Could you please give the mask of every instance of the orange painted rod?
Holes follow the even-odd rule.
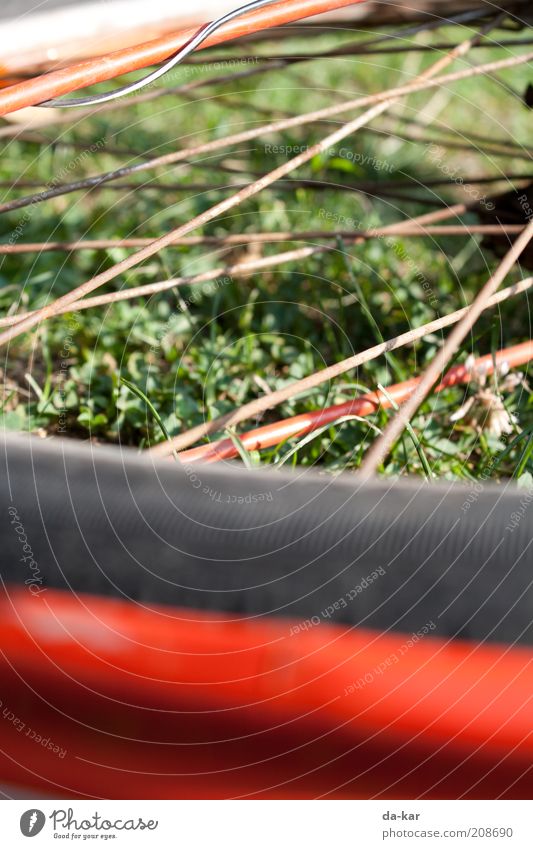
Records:
[[[240,440],[247,451],[255,451],[274,446],[289,438],[301,436],[334,422],[345,416],[355,415],[363,417],[373,414],[379,408],[390,408],[391,400],[400,405],[407,399],[419,381],[419,377],[387,387],[388,398],[379,392],[372,392],[350,401],[286,419],[252,430],[240,435]],[[234,458],[238,456],[238,452],[233,441],[229,438],[192,448],[177,454],[182,463],[204,462],[215,462]],[[528,362],[533,358],[533,340],[499,351],[496,355],[497,364],[505,362],[512,368]],[[464,364],[452,368],[444,377],[441,383],[435,388],[435,392],[439,392],[446,388],[469,381],[470,375]],[[476,360],[476,365],[485,367],[488,373],[492,373],[494,365],[492,355],[490,354]]]
[[[40,103],[139,69],[160,63],[173,55],[198,32],[198,26],[178,31],[148,42],[74,64],[61,69],[14,85],[0,91],[0,116]],[[262,9],[253,11],[242,17],[231,22],[213,34],[203,43],[202,48],[210,47],[263,30],[294,22],[312,16],[362,2],[366,0],[283,0]]]

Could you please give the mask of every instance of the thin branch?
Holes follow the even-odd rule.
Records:
[[[257,451],[278,445],[288,439],[298,437],[321,429],[332,424],[338,424],[345,416],[366,417],[382,409],[390,408],[391,402],[402,403],[407,399],[414,389],[419,379],[415,378],[387,387],[385,396],[381,391],[370,392],[356,397],[352,400],[308,412],[270,423],[238,435],[240,442],[246,451]],[[175,455],[180,462],[188,464],[196,462],[214,462],[235,458],[238,454],[231,439],[221,439],[200,445]],[[521,365],[533,359],[533,341],[498,351],[495,356],[489,354],[476,360],[476,366],[485,369],[487,374],[494,370],[494,364],[505,363],[510,367]],[[464,364],[453,367],[435,389],[436,393],[462,382],[469,382],[471,378],[469,371]],[[511,290],[504,290],[503,295]]]
[[[231,265],[221,266],[193,276],[185,276],[126,289],[76,301],[59,310],[56,315],[93,308],[141,297],[149,296],[183,286],[210,282],[223,277],[237,277],[248,276],[250,273],[270,268],[288,262],[297,262],[328,250],[332,250],[332,246],[317,246],[298,249],[251,261],[245,261]],[[0,327],[17,325],[17,323],[35,314],[36,311],[12,315],[0,319]]]
[[[415,227],[416,218],[406,222],[400,223],[397,228],[392,224],[386,230],[378,228],[370,231],[360,230],[307,231],[303,232],[280,231],[234,234],[223,236],[196,236],[177,239],[170,243],[169,247],[211,245],[218,246],[236,245],[241,246],[254,243],[272,243],[292,241],[327,240],[335,240],[339,238],[349,242],[357,242],[388,235],[393,236],[400,235],[405,238],[431,236],[468,237],[476,235],[517,235],[524,229],[524,225],[505,225],[501,224],[489,225],[447,225],[423,227]],[[43,242],[16,244],[0,244],[0,255],[21,255],[34,253],[61,252],[71,252],[89,250],[105,250],[119,248],[135,248],[150,245],[155,237],[148,238],[128,238],[85,240],[66,242]]]
[[[62,95],[142,68],[168,60],[198,35],[198,27],[189,27],[141,44],[131,46],[68,66],[8,87],[0,91],[0,114],[5,115],[28,106],[34,106]],[[290,3],[281,1],[267,7],[259,6],[232,20],[209,34],[197,49],[203,49],[235,39],[250,32],[288,23],[332,9],[350,5],[361,0],[306,0],[302,2]]]
[[[418,26],[403,27],[392,32],[385,32],[378,37],[367,40],[360,45],[362,49],[384,42],[390,43],[393,39],[406,40],[405,36],[440,28],[455,23],[478,22],[487,18],[490,13],[488,9],[479,8],[445,18],[423,19]],[[118,101],[79,111],[78,116],[83,117],[113,110],[166,94],[171,95],[178,93],[178,88],[158,89],[134,96],[125,101]],[[254,36],[243,36],[240,40],[246,56],[247,45],[257,42],[281,40],[287,32],[287,28],[276,30],[269,29],[257,32]],[[359,22],[360,31],[370,30],[374,31],[380,27],[402,26],[406,22],[402,19],[395,20],[389,17],[385,20],[380,10],[381,20],[373,20],[372,16]],[[208,85],[212,82],[223,82],[263,72],[263,67],[259,65],[243,72],[205,81],[197,81],[189,86]],[[307,21],[297,27],[291,27],[292,31],[304,33],[306,38],[310,35],[322,35],[324,30],[324,24]],[[517,28],[507,24],[505,18],[498,24],[501,29],[516,36]],[[268,66],[267,70],[285,67],[286,63],[281,59],[272,61],[272,67]],[[68,117],[64,114],[58,119],[56,115],[52,123],[58,124],[69,123]],[[23,75],[19,74],[17,81],[31,82],[31,74]],[[243,57],[242,51],[234,54],[226,54],[224,60]],[[207,49],[205,65],[211,62],[211,50]],[[313,54],[302,55],[302,61],[313,60]],[[327,30],[335,29],[335,23],[330,20]],[[344,30],[345,26],[339,21],[337,26]]]
[[[469,143],[469,150],[473,146],[478,150],[484,150],[484,145],[494,146],[498,150],[514,150],[520,153],[525,151],[524,145],[509,138],[488,138],[484,135],[470,131],[466,132],[452,128],[446,123],[434,118],[431,125],[431,129],[440,132],[444,134],[444,139],[442,136],[433,140],[437,145],[446,146],[448,136],[448,141],[459,136],[462,141]],[[391,110],[390,117],[402,124],[411,126],[421,131],[428,131],[428,125],[412,114],[406,115],[402,114],[397,110]],[[528,152],[533,155],[533,149]],[[417,134],[416,138],[420,138],[420,134]]]

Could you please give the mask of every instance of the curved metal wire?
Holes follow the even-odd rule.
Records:
[[[223,15],[217,19],[203,26],[191,40],[172,57],[161,66],[140,80],[122,87],[110,92],[83,98],[72,98],[68,99],[56,98],[44,101],[38,105],[41,107],[52,108],[69,108],[90,106],[107,102],[124,97],[145,87],[165,75],[199,47],[209,36],[227,23],[250,12],[271,4],[278,0],[254,0]]]

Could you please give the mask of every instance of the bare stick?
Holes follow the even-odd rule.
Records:
[[[446,367],[450,359],[458,349],[489,302],[491,297],[499,287],[533,237],[533,219],[515,242],[494,273],[483,287],[457,326],[450,334],[446,342],[429,365],[413,393],[390,421],[380,437],[375,441],[365,456],[359,472],[363,477],[368,478],[373,475],[422,403]]]
[[[178,287],[210,282],[222,277],[236,277],[247,276],[253,272],[270,268],[286,262],[298,261],[328,250],[332,250],[332,246],[313,246],[285,252],[256,260],[237,263],[233,265],[221,266],[196,275],[179,277],[118,291],[79,300],[61,309],[57,314],[88,309],[140,297],[149,296]],[[20,321],[36,313],[34,312],[12,315],[0,319],[0,327],[16,325]]]
[[[284,181],[279,184],[279,189],[291,192],[297,187],[301,187],[329,191],[334,190],[357,191],[377,197],[383,196],[404,197],[397,190],[402,188],[423,189],[444,186],[457,186],[457,181],[451,178],[428,180],[421,184],[408,179],[375,181],[365,180],[338,183],[331,179],[319,179],[303,178]],[[106,190],[136,192],[149,191],[178,193],[179,192],[201,192],[205,194],[218,191],[226,191],[243,187],[247,183],[221,183],[215,184],[203,182],[193,183],[176,183],[156,182],[151,179],[144,182],[104,182],[91,187],[89,191]],[[23,180],[14,181],[0,180],[0,188],[17,189],[37,188],[41,191],[25,197],[29,205],[42,202],[43,185],[42,181]],[[507,174],[496,176],[462,181],[461,186],[480,185],[517,181],[528,182],[533,178],[532,174]],[[219,164],[217,167],[228,171],[232,174],[247,174],[253,176],[261,176],[247,167],[240,170],[224,169]],[[412,196],[416,202],[423,202],[423,198]],[[465,144],[464,149],[472,150]]]
[[[516,66],[533,60],[533,52],[485,64],[442,76],[435,80],[426,79],[418,83],[418,77],[410,83],[389,91],[366,96],[301,115],[259,126],[240,133],[144,161],[135,165],[124,167],[60,186],[53,186],[39,194],[19,199],[0,205],[0,213],[12,211],[62,195],[90,188],[147,170],[188,161],[193,157],[213,153],[229,146],[243,143],[265,135],[301,126],[337,116],[347,111],[379,103],[390,98],[396,98],[442,85],[466,79],[496,70]]]
[[[157,88],[142,92],[126,99],[105,104],[78,111],[76,115],[80,118],[102,114],[110,111],[115,113],[118,108],[126,108],[164,96],[173,96],[185,94],[189,91],[217,84],[229,82],[286,67],[287,62],[282,59],[272,59],[267,67],[259,64],[241,71],[215,77],[205,80],[199,80],[168,88]],[[401,33],[402,38],[438,28],[453,22],[461,23],[473,20],[482,16],[482,10],[470,10],[446,19],[425,20],[416,26],[402,28]],[[242,40],[249,44],[255,42],[279,37],[279,33],[270,30],[260,32],[253,38],[249,36]],[[384,42],[390,42],[390,36],[386,33],[365,41],[361,46],[367,47]],[[62,124],[72,125],[72,117],[68,114],[54,114],[52,123],[56,126]],[[25,128],[17,127],[2,127],[0,131],[0,137],[16,135]],[[208,51],[203,64],[207,64],[212,60]],[[308,32],[313,33],[314,26],[307,25]],[[226,54],[224,61],[229,60]]]

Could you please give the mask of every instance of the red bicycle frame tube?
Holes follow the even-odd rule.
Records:
[[[160,63],[174,54],[198,31],[198,27],[182,30],[134,47],[129,47],[110,54],[81,62],[0,90],[0,116],[40,103],[148,66]],[[203,48],[213,46],[263,30],[295,22],[302,19],[365,1],[361,0],[283,0],[268,7],[254,11],[228,24],[204,42]]]

